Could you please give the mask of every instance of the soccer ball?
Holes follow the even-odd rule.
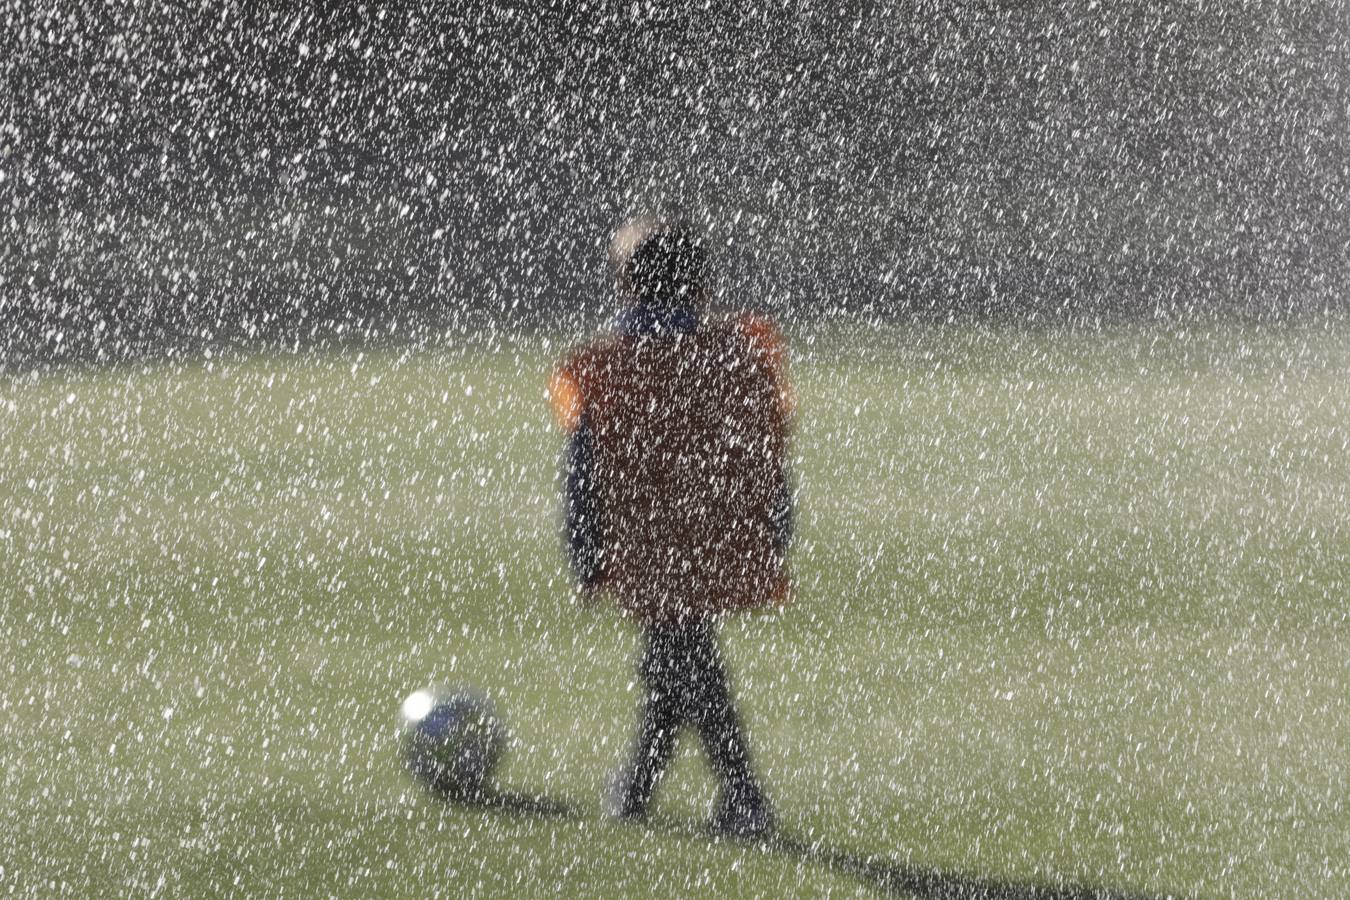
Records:
[[[460,803],[484,802],[492,793],[491,775],[502,755],[509,736],[489,699],[471,692],[432,687],[415,691],[403,701],[399,717],[404,761],[411,775],[437,796]]]

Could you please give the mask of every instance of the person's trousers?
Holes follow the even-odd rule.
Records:
[[[758,791],[751,768],[747,743],[732,699],[727,671],[722,659],[714,624],[706,619],[646,626],[639,671],[645,690],[640,727],[632,761],[633,776],[626,804],[631,812],[646,808],[655,786],[673,756],[679,728],[692,724],[701,738],[713,769],[727,792],[737,797]]]

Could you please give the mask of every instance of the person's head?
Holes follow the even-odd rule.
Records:
[[[624,266],[624,281],[640,303],[653,308],[701,307],[706,303],[707,255],[703,243],[690,226],[679,224],[658,226],[645,235],[632,251]]]

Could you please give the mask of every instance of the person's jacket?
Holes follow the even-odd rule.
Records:
[[[637,306],[621,317],[615,334],[573,351],[554,375],[550,390],[555,412],[570,436],[565,463],[565,527],[573,568],[584,587],[612,592],[625,610],[647,621],[669,620],[784,602],[791,586],[785,556],[793,524],[786,454],[793,410],[783,338],[769,320],[748,314],[708,322],[682,309],[657,316]]]

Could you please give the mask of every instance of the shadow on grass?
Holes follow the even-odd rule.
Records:
[[[880,856],[863,854],[832,847],[822,842],[804,840],[780,831],[769,839],[745,842],[769,853],[821,865],[835,872],[851,877],[883,893],[929,900],[1147,900],[1152,896],[1096,886],[1068,884],[1043,884],[997,880],[954,871],[904,864]],[[561,799],[542,795],[511,792],[498,792],[464,805],[532,817],[582,821],[588,818],[577,805]],[[666,817],[652,817],[642,826],[652,832],[716,842],[730,840],[715,836],[704,826],[692,821]]]

